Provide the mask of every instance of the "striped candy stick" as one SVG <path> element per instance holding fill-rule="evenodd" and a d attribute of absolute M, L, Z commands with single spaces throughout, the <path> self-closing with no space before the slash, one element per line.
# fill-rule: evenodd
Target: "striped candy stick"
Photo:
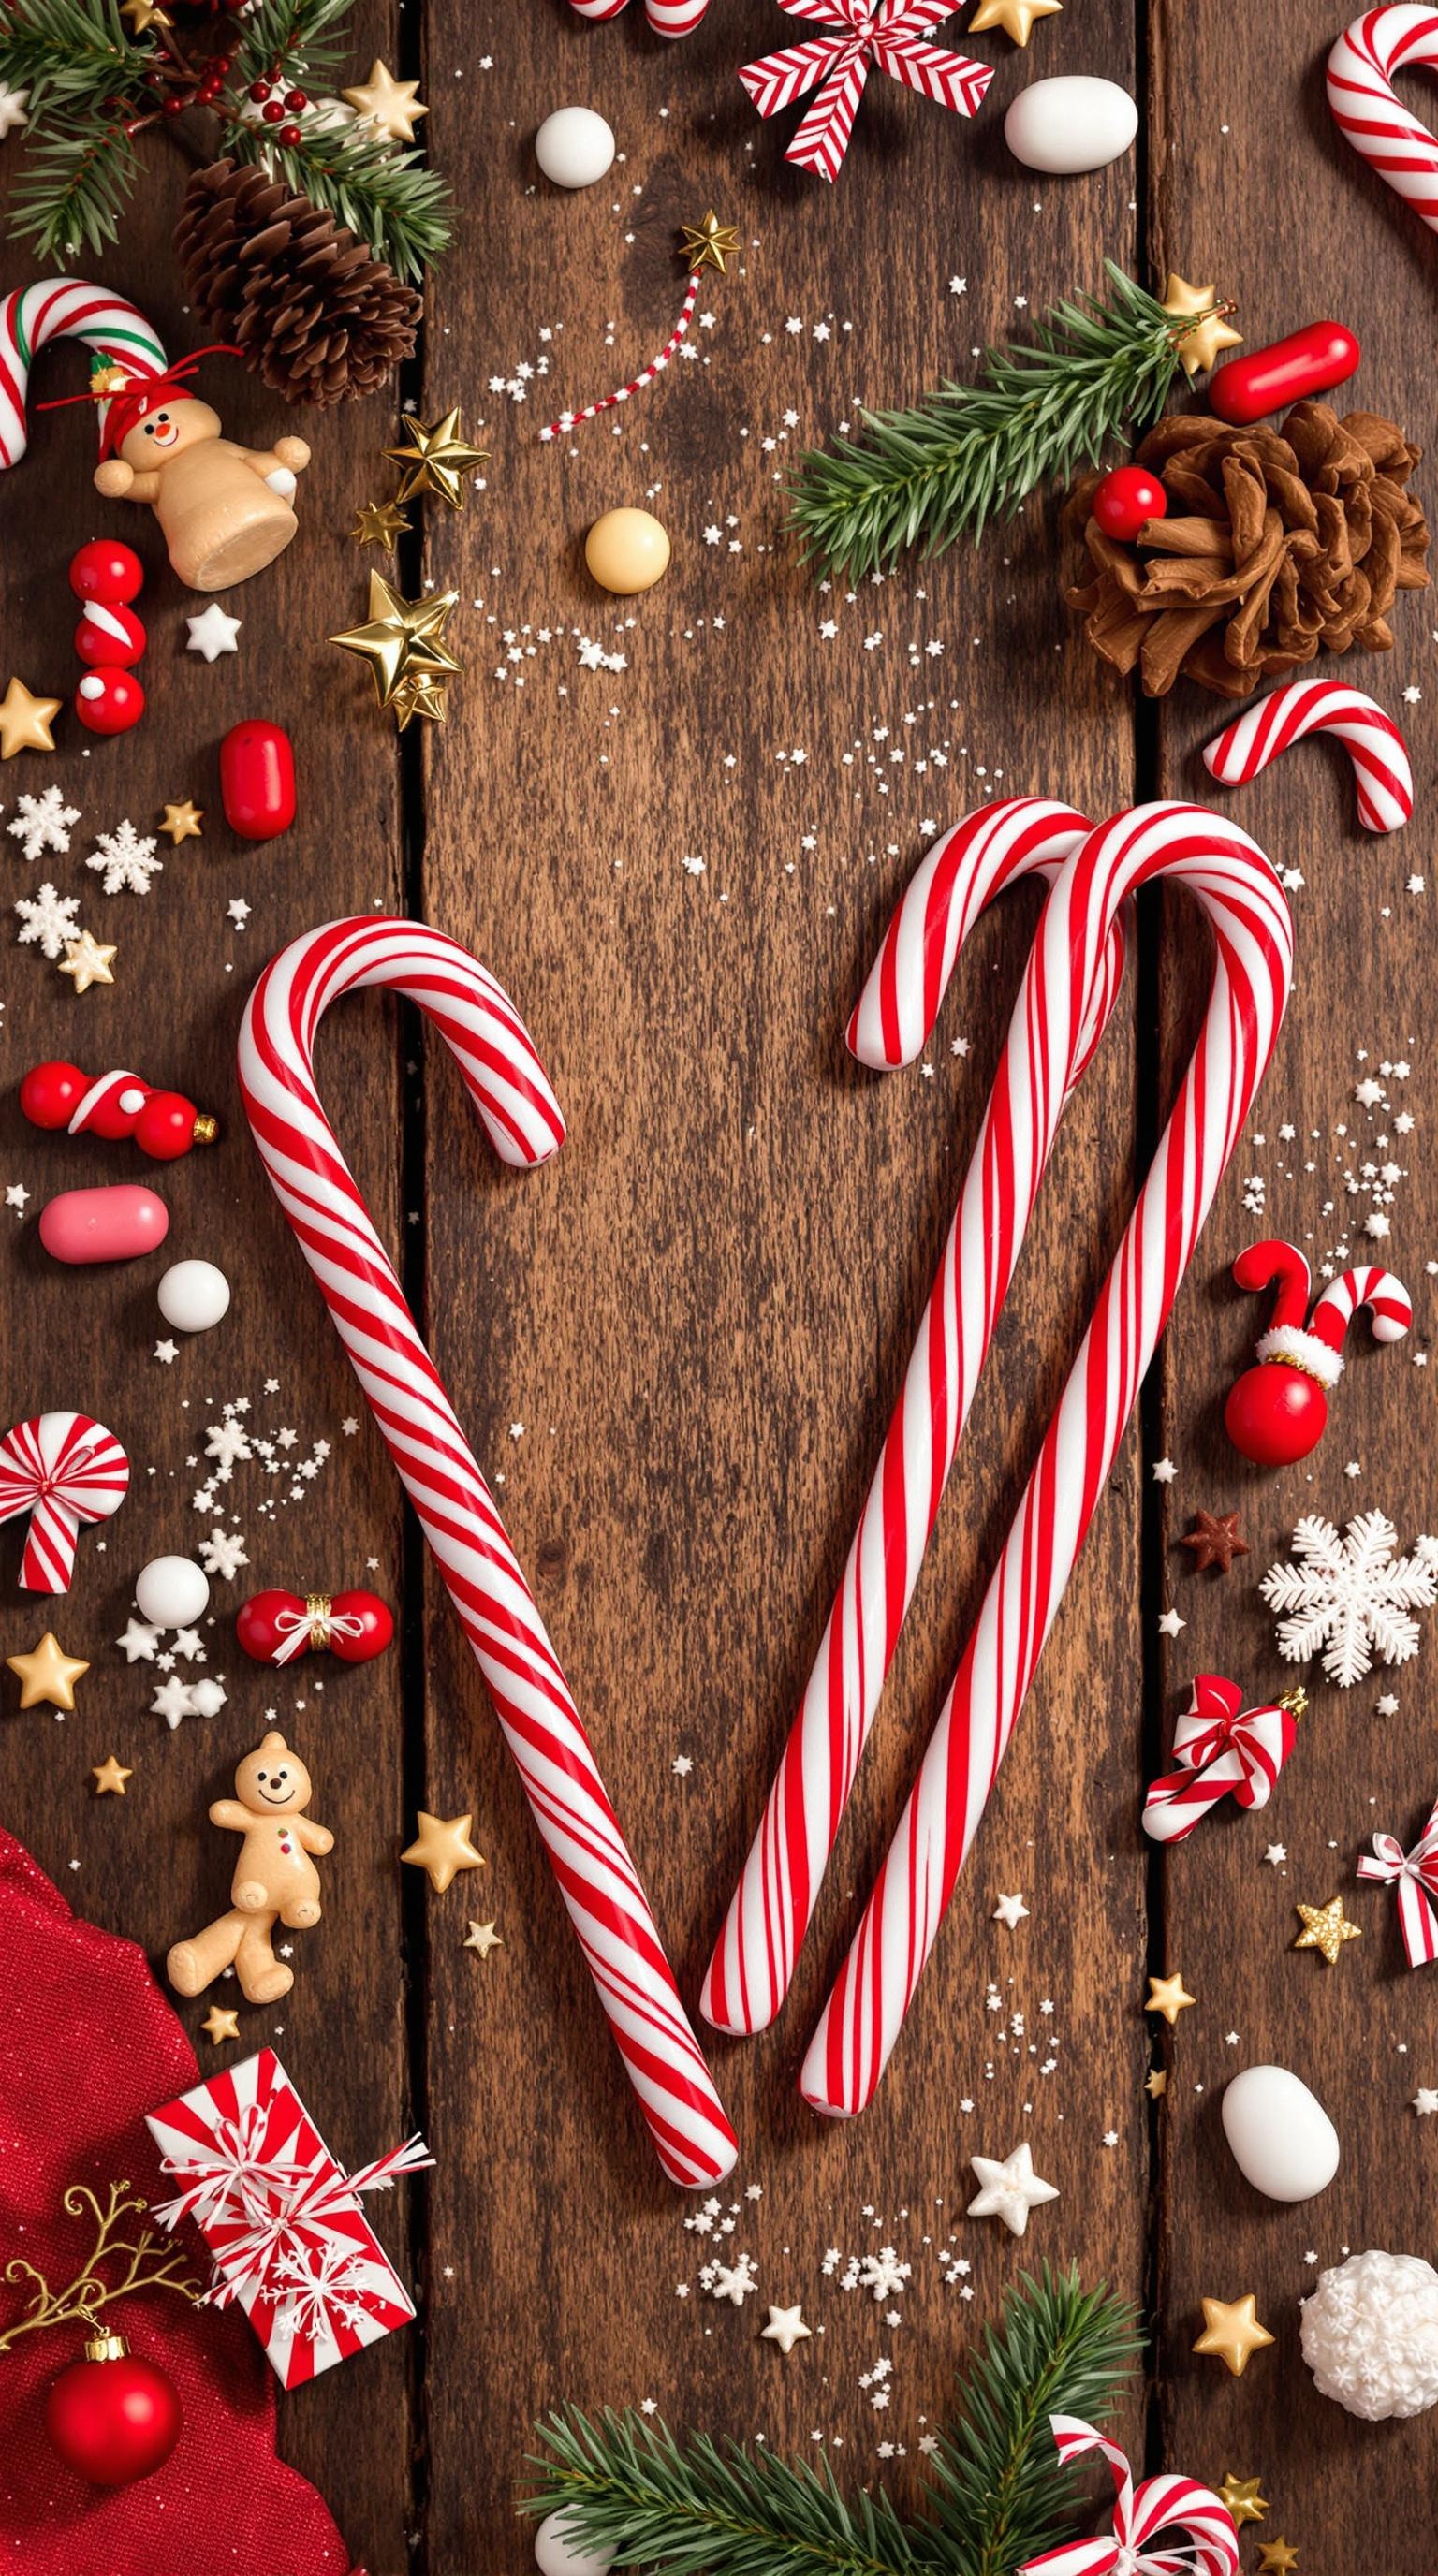
<path fill-rule="evenodd" d="M 1065 1102 L 1067 1075 L 1122 904 L 1159 876 L 1189 887 L 1213 927 L 1217 950 L 1207 1015 L 1165 1132 L 1089 1324 L 860 1926 L 817 2027 L 802 2070 L 801 2089 L 813 2108 L 834 2116 L 853 2115 L 873 2097 L 937 1933 L 1173 1299 L 1275 1043 L 1288 998 L 1293 928 L 1273 867 L 1246 834 L 1201 808 L 1162 802 L 1119 815 L 1092 833 L 1054 881 L 974 1158 L 1042 1160 Z"/>
<path fill-rule="evenodd" d="M 29 378 L 34 356 L 53 339 L 78 338 L 96 355 L 125 365 L 133 376 L 161 373 L 166 365 L 164 348 L 150 325 L 134 305 L 111 290 L 69 279 L 53 278 L 11 292 L 0 303 L 0 472 L 18 462 L 28 447 L 27 400 Z"/>
<path fill-rule="evenodd" d="M 1164 2473 L 1145 2480 L 1135 2489 L 1127 2459 L 1113 2439 L 1080 2419 L 1054 2414 L 1049 2421 L 1061 2462 L 1066 2465 L 1095 2449 L 1105 2459 L 1114 2480 L 1115 2502 L 1112 2535 L 1070 2541 L 1022 2563 L 1016 2576 L 1118 2576 L 1239 2576 L 1239 2545 L 1235 2519 L 1218 2494 L 1180 2473 Z M 1181 2530 L 1189 2545 L 1176 2551 L 1170 2542 L 1154 2551 L 1150 2543 Z"/>
<path fill-rule="evenodd" d="M 100 1422 L 73 1411 L 54 1411 L 16 1423 L 0 1441 L 0 1522 L 30 1515 L 19 1578 L 23 1589 L 55 1593 L 67 1591 L 73 1574 L 79 1529 L 114 1515 L 125 1498 L 129 1480 L 128 1457 L 115 1436 Z"/>
<path fill-rule="evenodd" d="M 696 269 L 688 277 L 685 297 L 679 318 L 667 341 L 635 378 L 574 412 L 566 411 L 539 430 L 540 442 L 549 442 L 608 409 L 621 405 L 652 382 L 667 368 L 670 359 L 686 337 L 695 307 L 702 274 Z"/>
<path fill-rule="evenodd" d="M 519 1169 L 547 1161 L 564 1139 L 564 1122 L 526 1029 L 497 981 L 455 942 L 422 925 L 370 916 L 334 922 L 296 940 L 269 964 L 250 996 L 242 1023 L 238 1067 L 246 1113 L 272 1183 L 318 1282 L 481 1667 L 564 1900 L 666 2173 L 684 2186 L 709 2186 L 732 2168 L 737 2147 L 680 2001 L 651 1913 L 557 1659 L 497 1511 L 321 1105 L 313 1074 L 313 1042 L 324 1009 L 348 992 L 376 987 L 401 992 L 423 1010 L 449 1048 L 497 1155 Z"/>
<path fill-rule="evenodd" d="M 1246 785 L 1292 744 L 1315 731 L 1330 731 L 1347 746 L 1355 776 L 1360 824 L 1371 833 L 1390 833 L 1406 825 L 1413 811 L 1413 780 L 1406 745 L 1399 727 L 1374 700 L 1348 684 L 1328 679 L 1297 680 L 1274 690 L 1221 731 L 1203 750 L 1204 763 L 1217 781 L 1228 786 Z"/>
<path fill-rule="evenodd" d="M 1333 1353 L 1339 1353 L 1348 1326 L 1358 1311 L 1368 1310 L 1372 1337 L 1384 1345 L 1405 1337 L 1412 1325 L 1411 1299 L 1402 1281 L 1380 1265 L 1361 1265 L 1343 1273 L 1325 1289 L 1314 1308 L 1309 1327 L 1311 1335 Z"/>
<path fill-rule="evenodd" d="M 1354 20 L 1332 46 L 1327 65 L 1327 102 L 1340 131 L 1385 182 L 1430 228 L 1438 231 L 1438 140 L 1398 98 L 1393 85 L 1396 74 L 1419 65 L 1438 65 L 1438 9 L 1405 3 L 1377 8 Z"/>
<path fill-rule="evenodd" d="M 903 1624 L 947 1479 L 1041 1180 L 1042 1155 L 1013 1171 L 1001 1151 L 971 1167 L 806 1690 L 708 1971 L 700 2007 L 715 2026 L 749 2033 L 768 2024 L 784 1999 Z M 959 951 L 985 906 L 1021 875 L 1053 877 L 1091 828 L 1071 807 L 1027 797 L 981 809 L 937 840 L 901 898 L 850 1022 L 847 1043 L 860 1060 L 879 1067 L 912 1062 L 932 1030 Z M 1123 931 L 1115 925 L 1071 1080 L 1077 1083 L 1110 1015 L 1123 973 Z"/>

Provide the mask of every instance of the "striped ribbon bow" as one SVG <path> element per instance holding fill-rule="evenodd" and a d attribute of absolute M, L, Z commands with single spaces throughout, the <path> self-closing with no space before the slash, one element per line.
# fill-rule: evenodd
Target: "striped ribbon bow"
<path fill-rule="evenodd" d="M 1397 1884 L 1399 1913 L 1408 1964 L 1413 1968 L 1432 1962 L 1438 1955 L 1438 1808 L 1436 1802 L 1419 1841 L 1407 1855 L 1393 1836 L 1377 1831 L 1373 1836 L 1373 1854 L 1360 1857 L 1356 1871 L 1361 1880 Z"/>
<path fill-rule="evenodd" d="M 1154 1782 L 1147 1791 L 1142 1818 L 1145 1833 L 1158 1842 L 1178 1842 L 1191 1833 L 1207 1809 L 1230 1794 L 1242 1809 L 1263 1808 L 1296 1740 L 1297 1723 L 1308 1703 L 1300 1688 L 1275 1703 L 1244 1709 L 1241 1689 L 1221 1676 L 1203 1673 L 1193 1681 L 1189 1708 L 1180 1716 L 1175 1730 L 1174 1757 L 1180 1768 Z"/>
<path fill-rule="evenodd" d="M 317 2139 L 314 2165 L 294 2167 L 288 2139 L 277 2152 L 268 2141 L 272 2115 L 269 2104 L 254 2103 L 215 2125 L 211 2140 L 183 2161 L 167 2156 L 162 2162 L 184 2185 L 177 2197 L 154 2211 L 158 2223 L 171 2229 L 188 2217 L 202 2226 L 221 2277 L 209 2296 L 211 2305 L 226 2306 L 252 2284 L 264 2297 L 279 2298 L 283 2285 L 303 2272 L 329 2224 L 356 2208 L 360 2194 L 392 2187 L 397 2175 L 433 2166 L 434 2160 L 418 2133 L 396 2149 L 349 2175 L 337 2167 Z"/>
<path fill-rule="evenodd" d="M 1050 2576 L 1239 2576 L 1238 2529 L 1218 2494 L 1183 2475 L 1163 2474 L 1146 2480 L 1135 2490 L 1126 2456 L 1109 2438 L 1079 2419 L 1053 2415 L 1049 2422 L 1064 2465 L 1090 2450 L 1100 2450 L 1112 2471 L 1117 2497 L 1111 2536 L 1063 2544 L 1024 2563 L 1016 2576 L 1033 2576 L 1042 2569 Z M 1149 2550 L 1145 2544 L 1164 2532 L 1185 2532 L 1190 2545 Z"/>
<path fill-rule="evenodd" d="M 779 0 L 786 13 L 836 31 L 784 49 L 743 66 L 738 75 L 761 117 L 771 117 L 822 82 L 784 157 L 832 182 L 842 166 L 860 99 L 872 64 L 926 97 L 961 114 L 971 116 L 982 101 L 994 68 L 926 41 L 922 33 L 953 13 L 954 0 Z"/>
<path fill-rule="evenodd" d="M 18 1581 L 23 1589 L 53 1593 L 66 1592 L 72 1576 L 79 1529 L 116 1513 L 128 1489 L 129 1459 L 118 1441 L 104 1425 L 79 1413 L 56 1411 L 15 1423 L 0 1442 L 0 1523 L 28 1513 L 30 1518 Z"/>

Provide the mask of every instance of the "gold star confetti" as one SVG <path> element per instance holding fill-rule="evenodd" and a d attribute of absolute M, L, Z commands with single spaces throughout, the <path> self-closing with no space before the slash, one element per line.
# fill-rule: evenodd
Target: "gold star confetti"
<path fill-rule="evenodd" d="M 418 101 L 418 81 L 397 81 L 381 59 L 373 60 L 367 82 L 346 88 L 341 96 L 371 128 L 388 142 L 415 142 L 414 124 L 428 115 L 429 109 Z"/>
<path fill-rule="evenodd" d="M 1280 2536 L 1271 2543 L 1262 2545 L 1258 2568 L 1258 2576 L 1287 2576 L 1298 2567 L 1297 2553 L 1286 2541 L 1284 2537 Z"/>
<path fill-rule="evenodd" d="M 226 2041 L 239 2039 L 238 2008 L 227 2009 L 213 2004 L 200 2028 L 213 2046 Z"/>
<path fill-rule="evenodd" d="M 443 642 L 444 627 L 459 599 L 455 590 L 432 595 L 411 604 L 400 597 L 378 571 L 369 574 L 369 620 L 362 626 L 331 635 L 330 642 L 366 661 L 372 672 L 379 704 L 383 709 L 394 701 L 403 683 L 414 677 L 459 673 L 463 667 Z"/>
<path fill-rule="evenodd" d="M 436 1893 L 444 1894 L 458 1873 L 486 1865 L 468 1836 L 473 1813 L 446 1820 L 420 1810 L 418 1814 L 419 1835 L 400 1855 L 403 1862 L 424 1868 Z"/>
<path fill-rule="evenodd" d="M 721 224 L 712 208 L 705 213 L 701 226 L 683 226 L 680 251 L 691 273 L 709 267 L 724 277 L 728 259 L 739 257 L 738 227 Z"/>
<path fill-rule="evenodd" d="M 406 730 L 411 721 L 418 719 L 439 722 L 447 721 L 447 685 L 422 671 L 402 680 L 396 689 L 392 702 L 399 732 Z"/>
<path fill-rule="evenodd" d="M 1227 2473 L 1219 2491 L 1226 2506 L 1237 2524 L 1261 2520 L 1266 2514 L 1268 2500 L 1261 2497 L 1259 2478 L 1242 2480 L 1231 2473 Z"/>
<path fill-rule="evenodd" d="M 494 1922 L 480 1923 L 471 1920 L 463 1946 L 476 1951 L 486 1961 L 493 1950 L 504 1945 L 496 1930 Z"/>
<path fill-rule="evenodd" d="M 393 553 L 398 537 L 410 531 L 411 522 L 394 501 L 363 503 L 358 509 L 355 521 L 349 532 L 352 539 L 361 544 L 378 544 L 388 552 Z"/>
<path fill-rule="evenodd" d="M 18 678 L 12 676 L 0 708 L 0 759 L 9 760 L 23 750 L 51 750 L 55 748 L 50 722 L 61 710 L 62 702 L 59 698 L 37 697 Z"/>
<path fill-rule="evenodd" d="M 1339 1895 L 1320 1908 L 1298 1903 L 1295 1908 L 1306 1927 L 1292 1945 L 1297 1949 L 1316 1949 L 1321 1951 L 1326 1964 L 1335 1965 L 1344 1943 L 1361 1937 L 1361 1927 L 1345 1918 L 1342 1899 Z"/>
<path fill-rule="evenodd" d="M 1235 308 L 1231 300 L 1219 297 L 1215 285 L 1193 286 L 1175 272 L 1169 272 L 1162 301 L 1163 310 L 1180 322 L 1193 318 L 1193 326 L 1175 337 L 1176 353 L 1187 377 L 1212 368 L 1220 351 L 1242 343 L 1242 335 L 1231 328 L 1226 318 Z"/>
<path fill-rule="evenodd" d="M 1201 2302 L 1205 2321 L 1204 2331 L 1191 2347 L 1195 2354 L 1221 2357 L 1232 2375 L 1241 2377 L 1253 2352 L 1273 2344 L 1276 2338 L 1256 2319 L 1256 2294 L 1249 2294 L 1231 2303 L 1204 2296 Z"/>
<path fill-rule="evenodd" d="M 121 1765 L 116 1756 L 112 1755 L 101 1764 L 91 1768 L 96 1787 L 96 1796 L 115 1794 L 125 1796 L 127 1780 L 133 1775 L 132 1769 Z"/>
<path fill-rule="evenodd" d="M 164 8 L 158 4 L 158 0 L 121 0 L 120 14 L 125 18 L 134 34 L 142 34 L 154 26 L 168 28 L 174 23 Z"/>
<path fill-rule="evenodd" d="M 72 977 L 76 994 L 83 994 L 94 984 L 113 985 L 114 977 L 110 970 L 112 961 L 117 952 L 116 946 L 97 943 L 87 929 L 75 940 L 67 941 L 65 957 L 59 964 L 58 972 Z"/>
<path fill-rule="evenodd" d="M 460 434 L 460 411 L 456 406 L 429 429 L 409 414 L 402 418 L 401 427 L 410 441 L 383 451 L 390 459 L 408 467 L 394 499 L 398 505 L 427 490 L 438 493 L 454 510 L 462 507 L 464 479 L 488 460 L 488 452 L 470 446 Z"/>
<path fill-rule="evenodd" d="M 27 1710 L 39 1704 L 49 1704 L 64 1712 L 73 1712 L 75 1705 L 73 1684 L 90 1669 L 88 1661 L 66 1655 L 52 1632 L 47 1632 L 29 1654 L 8 1656 L 7 1667 L 21 1680 L 20 1710 Z"/>
<path fill-rule="evenodd" d="M 160 827 L 167 832 L 175 846 L 190 837 L 201 837 L 202 809 L 197 809 L 191 801 L 185 800 L 165 804 Z"/>
<path fill-rule="evenodd" d="M 1181 1973 L 1176 1973 L 1164 1978 L 1149 1976 L 1150 1993 L 1144 2009 L 1160 2013 L 1172 2029 L 1180 2011 L 1195 2005 L 1196 1999 L 1184 1989 Z"/>
<path fill-rule="evenodd" d="M 1016 45 L 1026 48 L 1035 20 L 1061 13 L 1061 0 L 981 0 L 981 6 L 966 31 L 972 34 L 998 29 L 1011 38 Z"/>
<path fill-rule="evenodd" d="M 1166 2069 L 1156 2068 L 1151 2070 L 1145 2081 L 1145 2090 L 1154 2101 L 1163 2098 L 1166 2094 L 1168 2083 L 1168 2074 Z"/>

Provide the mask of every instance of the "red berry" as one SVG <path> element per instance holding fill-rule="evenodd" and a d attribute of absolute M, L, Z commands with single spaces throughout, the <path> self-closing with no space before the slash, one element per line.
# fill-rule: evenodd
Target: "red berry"
<path fill-rule="evenodd" d="M 251 102 L 258 105 L 262 104 L 269 98 L 271 85 L 268 81 L 258 80 L 249 87 L 248 96 Z"/>
<path fill-rule="evenodd" d="M 49 1060 L 33 1067 L 22 1079 L 19 1096 L 22 1113 L 29 1122 L 44 1130 L 54 1131 L 66 1126 L 88 1087 L 87 1077 L 78 1067 L 62 1060 Z"/>
<path fill-rule="evenodd" d="M 90 602 L 74 633 L 74 650 L 83 664 L 105 668 L 130 668 L 143 656 L 148 641 L 145 627 L 133 610 L 121 604 Z"/>
<path fill-rule="evenodd" d="M 169 95 L 162 102 L 161 113 L 167 117 L 178 116 L 190 102 L 185 97 L 178 95 Z"/>
<path fill-rule="evenodd" d="M 133 674 L 123 669 L 110 668 L 85 672 L 76 691 L 75 712 L 87 730 L 100 735 L 115 735 L 130 729 L 139 722 L 145 711 L 145 693 Z"/>
<path fill-rule="evenodd" d="M 262 121 L 273 124 L 281 120 L 284 115 L 283 105 L 277 100 L 269 99 L 261 111 Z"/>
<path fill-rule="evenodd" d="M 276 138 L 280 145 L 290 148 L 298 146 L 302 140 L 302 131 L 298 124 L 288 123 L 278 127 Z"/>
<path fill-rule="evenodd" d="M 152 1159 L 174 1159 L 188 1152 L 193 1142 L 197 1112 L 194 1104 L 182 1095 L 168 1091 L 155 1091 L 146 1099 L 133 1129 L 134 1143 Z"/>
<path fill-rule="evenodd" d="M 70 587 L 79 599 L 113 604 L 131 602 L 143 588 L 144 572 L 140 559 L 128 545 L 107 538 L 91 541 L 80 548 L 72 559 L 69 572 Z"/>
<path fill-rule="evenodd" d="M 286 93 L 283 103 L 286 109 L 294 113 L 302 111 L 309 104 L 307 94 L 303 89 L 295 88 Z"/>
<path fill-rule="evenodd" d="M 1102 532 L 1116 541 L 1134 541 L 1147 521 L 1165 517 L 1169 503 L 1162 483 L 1143 467 L 1129 465 L 1116 468 L 1104 476 L 1094 492 L 1090 509 Z"/>

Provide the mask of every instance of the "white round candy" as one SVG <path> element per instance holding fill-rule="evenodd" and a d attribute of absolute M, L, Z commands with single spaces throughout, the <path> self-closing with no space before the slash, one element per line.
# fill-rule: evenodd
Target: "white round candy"
<path fill-rule="evenodd" d="M 1334 2125 L 1313 2093 L 1297 2076 L 1277 2065 L 1259 2064 L 1240 2072 L 1227 2085 L 1222 2104 L 1223 2128 L 1236 2163 L 1248 2182 L 1265 2197 L 1284 2202 L 1301 2202 L 1323 2191 L 1332 2180 L 1340 2162 L 1340 2144 Z"/>
<path fill-rule="evenodd" d="M 1322 2273 L 1316 2292 L 1302 2303 L 1301 2348 L 1320 2394 L 1334 2400 L 1365 2421 L 1411 2418 L 1438 2403 L 1438 2274 L 1425 2259 L 1369 2249 Z"/>
<path fill-rule="evenodd" d="M 1081 75 L 1037 80 L 1017 94 L 1005 116 L 1004 135 L 1011 154 L 1027 167 L 1050 174 L 1070 174 L 1093 170 L 1112 162 L 1133 144 L 1139 115 L 1134 99 L 1120 86 L 1102 78 Z"/>
<path fill-rule="evenodd" d="M 141 1571 L 135 1584 L 135 1596 L 142 1619 L 150 1625 L 166 1629 L 193 1625 L 204 1613 L 210 1598 L 209 1582 L 202 1568 L 188 1557 L 168 1554 L 151 1561 Z"/>
<path fill-rule="evenodd" d="M 535 2536 L 535 2558 L 542 2576 L 608 2576 L 615 2552 L 606 2548 L 584 2549 L 569 2538 L 565 2526 L 565 2515 L 562 2508 L 541 2522 Z"/>
<path fill-rule="evenodd" d="M 535 141 L 535 152 L 541 172 L 555 185 L 572 190 L 584 189 L 602 179 L 612 166 L 616 150 L 614 133 L 605 119 L 590 108 L 570 106 L 551 113 L 539 127 Z"/>
<path fill-rule="evenodd" d="M 162 1317 L 176 1330 L 198 1334 L 216 1326 L 228 1311 L 232 1294 L 226 1276 L 216 1265 L 200 1259 L 187 1259 L 169 1267 L 158 1282 L 157 1297 Z"/>

